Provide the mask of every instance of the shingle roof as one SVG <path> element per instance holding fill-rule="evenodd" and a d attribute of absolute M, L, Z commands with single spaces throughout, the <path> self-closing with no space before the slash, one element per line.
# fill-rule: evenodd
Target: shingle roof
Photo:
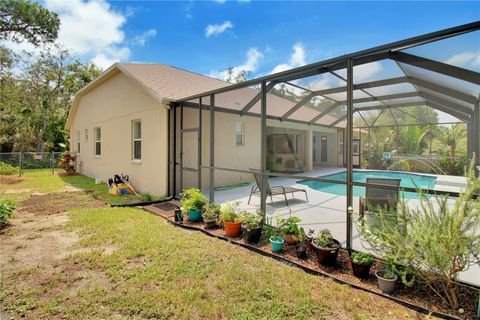
<path fill-rule="evenodd" d="M 96 85 L 108 79 L 107 75 L 118 70 L 126 74 L 157 99 L 164 102 L 181 100 L 187 97 L 231 85 L 230 83 L 207 76 L 178 68 L 161 64 L 123 63 L 116 63 L 106 70 L 102 75 L 80 90 L 76 96 L 65 126 L 68 129 L 75 114 L 78 106 L 78 101 L 83 94 L 96 87 Z M 245 107 L 260 91 L 253 88 L 242 88 L 232 91 L 215 95 L 215 106 L 239 111 Z M 281 117 L 291 109 L 296 103 L 272 94 L 267 94 L 267 114 L 270 116 Z M 306 107 L 302 107 L 289 116 L 288 119 L 308 122 L 318 114 L 318 111 Z M 336 119 L 326 114 L 317 124 L 324 124 L 332 123 Z M 259 100 L 248 112 L 260 114 L 261 102 Z M 209 105 L 209 99 L 207 98 L 202 102 Z"/>
<path fill-rule="evenodd" d="M 118 64 L 119 68 L 130 75 L 161 97 L 170 100 L 180 100 L 186 97 L 227 86 L 232 84 L 225 81 L 219 80 L 208 76 L 161 64 L 150 64 L 123 63 Z M 215 95 L 215 106 L 239 111 L 260 92 L 252 88 L 243 88 L 237 90 Z M 267 96 L 267 111 L 268 115 L 278 117 L 282 116 L 293 107 L 296 103 L 269 93 Z M 319 113 L 312 109 L 303 107 L 298 110 L 288 117 L 290 119 L 304 121 L 310 121 Z M 261 102 L 259 100 L 248 112 L 260 113 Z M 327 115 L 322 120 L 329 124 L 336 119 Z"/>

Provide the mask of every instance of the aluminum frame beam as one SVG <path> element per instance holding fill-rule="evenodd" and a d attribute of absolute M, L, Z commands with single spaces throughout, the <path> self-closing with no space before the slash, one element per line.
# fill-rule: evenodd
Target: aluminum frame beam
<path fill-rule="evenodd" d="M 407 64 L 427 70 L 431 71 L 452 77 L 465 81 L 476 84 L 480 85 L 480 73 L 448 64 L 403 52 L 391 52 L 389 55 L 390 59 L 398 62 Z"/>
<path fill-rule="evenodd" d="M 419 95 L 420 96 L 429 102 L 439 104 L 453 111 L 458 113 L 462 113 L 468 116 L 470 116 L 473 112 L 473 108 L 471 109 L 465 106 L 434 96 L 431 95 L 427 93 L 421 91 L 420 90 Z"/>
<path fill-rule="evenodd" d="M 249 102 L 245 105 L 245 106 L 240 112 L 241 116 L 242 115 L 247 112 L 260 100 L 262 96 L 262 92 L 260 92 Z M 277 83 L 276 81 L 272 81 L 265 87 L 266 92 L 270 91 Z"/>
<path fill-rule="evenodd" d="M 325 110 L 323 111 L 318 115 L 312 119 L 309 123 L 310 124 L 316 124 L 316 120 L 317 121 L 335 109 L 339 106 L 343 105 L 338 102 L 337 102 L 333 104 Z"/>
<path fill-rule="evenodd" d="M 310 93 L 302 99 L 295 105 L 282 116 L 281 119 L 282 121 L 286 119 L 292 114 L 299 109 L 304 105 L 309 102 L 309 100 L 313 98 L 315 95 L 314 93 Z"/>

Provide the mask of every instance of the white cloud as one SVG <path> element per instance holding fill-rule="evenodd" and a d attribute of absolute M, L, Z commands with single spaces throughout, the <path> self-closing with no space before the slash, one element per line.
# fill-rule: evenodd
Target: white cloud
<path fill-rule="evenodd" d="M 256 71 L 258 67 L 259 62 L 264 56 L 257 48 L 253 47 L 247 51 L 246 57 L 247 56 L 246 60 L 243 64 L 236 66 L 232 67 L 232 77 L 235 78 L 239 73 L 243 71 L 251 73 Z M 221 71 L 214 71 L 210 72 L 209 76 L 217 78 L 223 80 L 227 79 L 228 75 L 228 69 Z"/>
<path fill-rule="evenodd" d="M 229 29 L 233 28 L 233 25 L 229 20 L 225 21 L 221 24 L 217 24 L 211 25 L 213 24 L 208 25 L 205 30 L 205 37 L 207 38 L 213 35 L 214 36 L 216 36 L 224 32 Z"/>
<path fill-rule="evenodd" d="M 480 51 L 475 52 L 471 51 L 467 51 L 459 54 L 454 55 L 445 61 L 445 63 L 466 68 L 473 67 L 480 67 Z"/>
<path fill-rule="evenodd" d="M 133 38 L 133 44 L 140 46 L 144 46 L 148 40 L 155 37 L 157 33 L 158 32 L 154 29 L 150 29 Z"/>
<path fill-rule="evenodd" d="M 58 40 L 64 46 L 80 56 L 89 57 L 98 63 L 100 67 L 104 68 L 108 67 L 107 63 L 128 59 L 130 55 L 129 48 L 123 45 L 125 37 L 122 28 L 126 21 L 126 17 L 112 9 L 109 3 L 103 0 L 92 0 L 85 2 L 78 0 L 65 1 L 47 0 L 45 4 L 47 8 L 58 13 L 61 23 Z"/>
<path fill-rule="evenodd" d="M 275 73 L 280 72 L 305 65 L 306 63 L 306 53 L 302 43 L 298 43 L 293 46 L 293 51 L 291 55 L 290 54 L 289 62 L 287 63 L 280 64 L 274 67 L 271 73 Z"/>
<path fill-rule="evenodd" d="M 223 4 L 227 1 L 225 0 L 212 0 L 215 2 L 221 4 Z"/>

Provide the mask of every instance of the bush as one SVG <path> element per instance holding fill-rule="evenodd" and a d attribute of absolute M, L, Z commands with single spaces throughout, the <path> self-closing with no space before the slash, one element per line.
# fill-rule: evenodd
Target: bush
<path fill-rule="evenodd" d="M 374 258 L 375 259 L 373 255 L 369 253 L 355 252 L 351 254 L 351 261 L 356 264 L 369 265 L 370 265 L 374 262 Z"/>
<path fill-rule="evenodd" d="M 300 223 L 301 219 L 297 217 L 293 216 L 286 218 L 280 220 L 280 227 L 284 234 L 289 235 L 299 235 L 300 231 L 298 223 Z"/>
<path fill-rule="evenodd" d="M 314 242 L 317 246 L 325 248 L 329 248 L 335 245 L 334 239 L 331 233 L 328 229 L 322 229 L 315 239 L 314 238 Z"/>
<path fill-rule="evenodd" d="M 191 210 L 194 211 L 202 209 L 205 205 L 206 203 L 206 199 L 199 189 L 194 188 L 190 188 L 185 190 L 181 194 L 182 199 L 181 199 L 180 203 L 183 208 L 184 212 L 187 212 Z"/>
<path fill-rule="evenodd" d="M 19 170 L 18 167 L 15 167 L 5 162 L 0 162 L 0 175 L 7 175 L 18 174 Z"/>
<path fill-rule="evenodd" d="M 440 160 L 439 165 L 442 170 L 445 171 L 446 174 L 451 175 L 464 175 L 466 167 L 467 162 L 466 158 L 448 158 Z"/>
<path fill-rule="evenodd" d="M 232 202 L 223 204 L 221 207 L 220 220 L 224 222 L 242 222 L 243 216 L 239 214 L 239 204 L 241 204 L 237 201 L 238 202 Z"/>
<path fill-rule="evenodd" d="M 8 220 L 13 214 L 13 212 L 15 208 L 15 201 L 11 200 L 0 199 L 0 228 L 2 228 L 6 226 L 8 222 Z"/>
<path fill-rule="evenodd" d="M 420 194 L 420 205 L 414 209 L 407 207 L 403 199 L 400 203 L 400 209 L 396 212 L 388 212 L 395 216 L 395 223 L 388 219 L 384 219 L 385 213 L 381 211 L 375 222 L 355 216 L 356 221 L 361 237 L 369 242 L 370 246 L 392 266 L 395 272 L 400 271 L 402 275 L 411 275 L 402 277 L 402 282 L 409 282 L 413 276 L 419 282 L 426 285 L 447 304 L 454 309 L 458 309 L 458 283 L 454 280 L 457 274 L 469 268 L 469 266 L 480 262 L 480 238 L 477 233 L 480 228 L 480 197 L 475 198 L 475 194 L 480 190 L 480 177 L 475 177 L 474 170 L 474 160 L 472 160 L 467 175 L 467 186 L 456 200 L 454 205 L 450 204 L 446 196 L 430 197 Z"/>

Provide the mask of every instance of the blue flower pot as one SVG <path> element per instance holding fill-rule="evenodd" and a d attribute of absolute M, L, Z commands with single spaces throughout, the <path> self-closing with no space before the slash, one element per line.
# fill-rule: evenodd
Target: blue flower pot
<path fill-rule="evenodd" d="M 195 222 L 201 221 L 202 217 L 202 209 L 198 209 L 196 210 L 189 210 L 188 212 L 188 216 L 190 221 Z"/>
<path fill-rule="evenodd" d="M 276 236 L 278 237 L 270 237 L 270 241 L 272 252 L 273 252 L 277 253 L 281 251 L 284 245 L 285 241 L 282 237 Z"/>

